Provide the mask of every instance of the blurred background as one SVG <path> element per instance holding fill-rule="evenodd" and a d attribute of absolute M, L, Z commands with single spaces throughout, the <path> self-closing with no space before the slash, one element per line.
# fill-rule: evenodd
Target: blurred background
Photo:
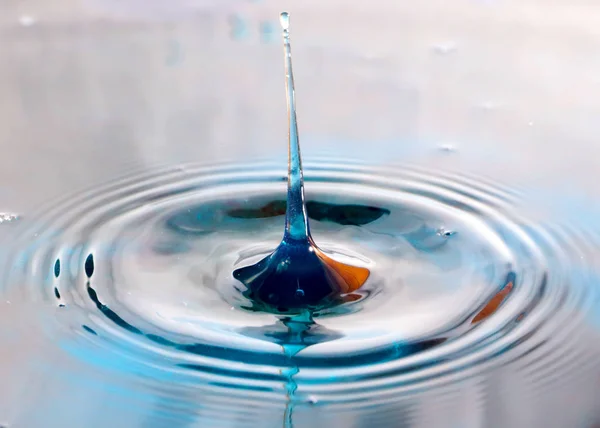
<path fill-rule="evenodd" d="M 286 121 L 283 70 L 278 13 L 284 9 L 290 10 L 300 129 L 306 161 L 324 152 L 377 162 L 411 158 L 528 183 L 543 182 L 547 187 L 579 185 L 584 192 L 594 192 L 598 148 L 600 80 L 600 4 L 587 0 L 566 1 L 506 0 L 347 1 L 189 0 L 5 0 L 0 7 L 0 210 L 23 212 L 57 195 L 98 184 L 132 168 L 154 164 L 286 156 Z"/>

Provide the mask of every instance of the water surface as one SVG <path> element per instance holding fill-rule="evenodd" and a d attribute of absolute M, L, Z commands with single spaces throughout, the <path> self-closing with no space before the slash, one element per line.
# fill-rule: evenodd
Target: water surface
<path fill-rule="evenodd" d="M 315 243 L 331 257 L 370 269 L 369 281 L 344 304 L 315 313 L 311 323 L 291 334 L 289 320 L 254 310 L 232 273 L 237 266 L 262 259 L 279 244 L 285 220 L 285 171 L 273 163 L 207 165 L 166 168 L 120 178 L 109 184 L 54 202 L 19 221 L 1 225 L 10 229 L 2 245 L 0 286 L 2 315 L 11 321 L 0 328 L 4 349 L 10 349 L 14 368 L 6 382 L 14 386 L 0 407 L 2 422 L 10 426 L 125 426 L 130 427 L 281 426 L 291 404 L 295 428 L 325 423 L 335 426 L 450 426 L 474 419 L 472 426 L 559 426 L 591 426 L 596 410 L 595 396 L 598 386 L 597 274 L 598 236 L 581 222 L 538 222 L 521 211 L 525 194 L 480 179 L 407 165 L 383 167 L 325 161 L 311 161 L 306 168 L 308 214 Z M 543 411 L 553 404 L 560 412 Z M 30 384 L 46 386 L 28 390 Z"/>

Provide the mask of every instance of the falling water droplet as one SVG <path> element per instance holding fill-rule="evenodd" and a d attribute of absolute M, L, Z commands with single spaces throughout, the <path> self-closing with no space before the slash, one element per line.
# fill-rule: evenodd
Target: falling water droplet
<path fill-rule="evenodd" d="M 282 12 L 280 15 L 280 23 L 284 32 L 284 40 L 286 36 L 286 32 L 288 32 L 289 28 L 289 13 L 287 12 Z"/>
<path fill-rule="evenodd" d="M 89 254 L 86 259 L 85 261 L 85 265 L 84 265 L 86 276 L 89 278 L 91 278 L 94 272 L 95 267 L 93 254 Z"/>

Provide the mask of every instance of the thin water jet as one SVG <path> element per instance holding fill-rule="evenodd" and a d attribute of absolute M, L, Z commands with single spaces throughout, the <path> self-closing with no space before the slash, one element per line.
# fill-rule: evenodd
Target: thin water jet
<path fill-rule="evenodd" d="M 244 295 L 253 302 L 255 309 L 278 314 L 290 314 L 325 308 L 345 301 L 346 295 L 359 289 L 366 281 L 370 274 L 368 269 L 339 262 L 328 256 L 315 243 L 311 236 L 304 192 L 303 173 L 297 123 L 295 93 L 290 41 L 289 16 L 288 12 L 283 12 L 280 17 L 283 34 L 283 38 L 288 120 L 288 179 L 284 237 L 274 252 L 255 264 L 236 269 L 233 273 L 234 278 L 243 283 L 247 288 Z"/>

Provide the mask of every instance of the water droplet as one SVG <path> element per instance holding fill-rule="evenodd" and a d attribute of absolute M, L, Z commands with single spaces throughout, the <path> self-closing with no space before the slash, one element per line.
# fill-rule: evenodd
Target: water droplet
<path fill-rule="evenodd" d="M 230 31 L 230 37 L 235 40 L 240 40 L 244 39 L 248 37 L 248 26 L 245 20 L 241 16 L 237 15 L 232 15 L 229 17 Z"/>
<path fill-rule="evenodd" d="M 89 278 L 93 275 L 95 267 L 94 262 L 93 254 L 89 254 L 86 259 L 85 262 L 85 266 L 84 264 L 86 276 Z"/>
<path fill-rule="evenodd" d="M 287 12 L 282 12 L 280 15 L 280 22 L 281 26 L 284 31 L 288 31 L 289 29 L 289 22 L 290 24 L 289 13 Z"/>
<path fill-rule="evenodd" d="M 312 405 L 313 405 L 318 403 L 318 399 L 314 396 L 312 396 L 312 395 L 308 397 L 308 403 Z"/>
<path fill-rule="evenodd" d="M 54 289 L 54 293 L 56 298 L 59 299 L 61 298 L 60 292 L 59 292 L 58 288 L 55 287 Z"/>
<path fill-rule="evenodd" d="M 305 295 L 305 294 L 304 290 L 300 289 L 297 289 L 295 293 L 295 297 L 298 299 L 302 299 Z"/>
<path fill-rule="evenodd" d="M 457 51 L 457 46 L 455 42 L 449 41 L 451 42 L 444 42 L 436 44 L 435 43 L 432 47 L 433 52 L 439 55 L 447 55 L 453 53 Z"/>
<path fill-rule="evenodd" d="M 55 261 L 54 268 L 54 274 L 56 278 L 58 278 L 60 274 L 61 270 L 61 266 L 60 259 L 58 259 Z"/>
<path fill-rule="evenodd" d="M 531 120 L 529 123 L 528 121 L 528 126 L 533 126 L 534 124 L 533 120 L 532 122 Z"/>
<path fill-rule="evenodd" d="M 37 21 L 34 17 L 27 15 L 23 15 L 19 17 L 19 22 L 21 26 L 25 27 L 29 27 L 35 24 Z"/>
<path fill-rule="evenodd" d="M 20 218 L 18 214 L 5 212 L 0 212 L 0 224 L 9 222 L 14 221 Z"/>

